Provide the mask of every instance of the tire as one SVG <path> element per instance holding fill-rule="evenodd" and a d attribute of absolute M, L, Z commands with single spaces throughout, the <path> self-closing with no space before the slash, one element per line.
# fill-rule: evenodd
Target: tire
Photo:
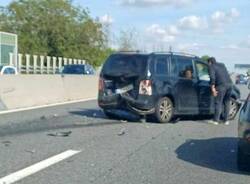
<path fill-rule="evenodd" d="M 237 114 L 239 109 L 237 101 L 233 98 L 230 98 L 230 105 L 229 118 L 227 119 L 231 120 L 235 119 L 235 118 Z"/>
<path fill-rule="evenodd" d="M 250 171 L 250 167 L 249 165 L 250 163 L 249 163 L 246 161 L 250 159 L 243 153 L 239 147 L 238 146 L 237 161 L 237 166 L 239 171 L 249 172 Z"/>
<path fill-rule="evenodd" d="M 164 97 L 159 99 L 156 105 L 155 112 L 155 116 L 158 122 L 161 123 L 166 123 L 170 122 L 173 116 L 174 109 L 172 101 L 168 97 Z"/>

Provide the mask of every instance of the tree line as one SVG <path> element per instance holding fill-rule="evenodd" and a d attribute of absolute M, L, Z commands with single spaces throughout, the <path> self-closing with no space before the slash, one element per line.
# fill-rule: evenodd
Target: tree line
<path fill-rule="evenodd" d="M 107 44 L 107 35 L 104 33 L 102 24 L 98 20 L 91 17 L 88 9 L 78 6 L 73 5 L 72 0 L 15 0 L 5 7 L 0 7 L 0 31 L 9 32 L 14 33 L 18 35 L 18 45 L 20 53 L 25 53 L 43 55 L 72 58 L 78 58 L 87 60 L 91 64 L 95 66 L 100 66 L 105 59 L 112 51 Z"/>

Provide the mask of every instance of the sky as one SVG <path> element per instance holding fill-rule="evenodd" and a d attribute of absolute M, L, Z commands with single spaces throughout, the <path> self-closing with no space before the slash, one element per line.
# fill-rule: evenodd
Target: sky
<path fill-rule="evenodd" d="M 250 64 L 250 4 L 250 0 L 169 0 L 73 0 L 73 3 L 89 9 L 91 17 L 97 18 L 105 25 L 109 27 L 111 43 L 112 47 L 117 47 L 117 39 L 121 31 L 128 31 L 133 32 L 138 50 L 155 51 L 168 51 L 171 45 L 172 51 L 181 52 L 186 52 L 200 56 L 205 55 L 214 56 L 218 61 L 223 62 L 228 66 L 229 70 L 233 69 L 234 64 Z M 10 0 L 0 0 L 0 5 L 5 6 L 11 2 Z"/>

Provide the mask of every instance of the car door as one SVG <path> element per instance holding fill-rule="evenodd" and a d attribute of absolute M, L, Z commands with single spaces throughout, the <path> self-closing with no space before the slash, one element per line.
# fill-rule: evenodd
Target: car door
<path fill-rule="evenodd" d="M 155 55 L 153 60 L 155 61 L 153 62 L 152 62 L 154 70 L 153 71 L 154 80 L 153 85 L 154 83 L 154 88 L 156 91 L 156 95 L 159 96 L 163 96 L 167 94 L 168 94 L 169 90 L 169 84 L 170 86 L 169 79 L 169 66 L 170 56 L 166 55 Z"/>
<path fill-rule="evenodd" d="M 176 63 L 176 72 L 172 75 L 175 75 L 176 78 L 174 86 L 174 94 L 176 101 L 178 113 L 183 114 L 197 114 L 198 112 L 198 97 L 196 87 L 197 79 L 195 76 L 194 67 L 192 58 L 187 57 L 183 56 L 172 56 L 171 69 Z"/>
<path fill-rule="evenodd" d="M 210 84 L 209 69 L 208 65 L 201 61 L 197 60 L 195 61 L 195 65 L 197 80 L 197 86 L 198 100 L 199 114 L 209 114 L 213 113 L 214 105 L 214 97 L 212 97 L 211 92 Z"/>

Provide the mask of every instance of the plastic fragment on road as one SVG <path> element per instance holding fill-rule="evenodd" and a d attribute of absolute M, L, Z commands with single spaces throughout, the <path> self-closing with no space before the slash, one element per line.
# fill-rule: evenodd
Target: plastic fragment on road
<path fill-rule="evenodd" d="M 72 132 L 73 131 L 68 131 L 66 132 L 60 132 L 50 133 L 46 134 L 49 136 L 62 137 L 68 137 Z"/>
<path fill-rule="evenodd" d="M 53 117 L 58 117 L 58 114 L 54 114 Z"/>
<path fill-rule="evenodd" d="M 41 120 L 45 120 L 46 118 L 46 116 L 41 116 L 40 118 Z"/>
<path fill-rule="evenodd" d="M 4 144 L 4 146 L 8 147 L 8 145 L 9 147 L 12 142 L 10 141 L 2 141 L 2 144 Z"/>
<path fill-rule="evenodd" d="M 121 129 L 119 133 L 116 135 L 121 136 L 125 134 L 125 129 L 123 129 L 125 128 Z"/>
<path fill-rule="evenodd" d="M 146 123 L 146 118 L 143 118 L 141 119 L 140 120 L 141 123 Z"/>
<path fill-rule="evenodd" d="M 36 153 L 36 150 L 24 150 L 27 152 L 32 154 Z"/>

